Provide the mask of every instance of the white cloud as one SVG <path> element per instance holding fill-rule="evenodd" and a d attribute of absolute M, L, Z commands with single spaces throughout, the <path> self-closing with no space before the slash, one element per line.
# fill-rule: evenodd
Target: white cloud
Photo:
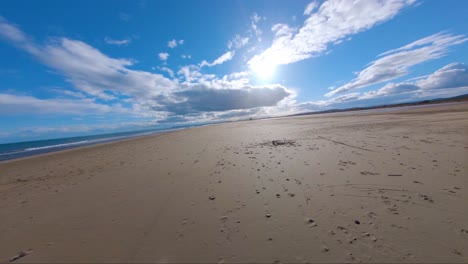
<path fill-rule="evenodd" d="M 372 62 L 369 66 L 357 74 L 357 77 L 351 81 L 337 88 L 326 94 L 326 96 L 330 96 L 341 93 L 365 87 L 371 85 L 394 79 L 408 74 L 409 67 L 431 60 L 440 58 L 444 56 L 448 53 L 450 47 L 454 45 L 460 44 L 468 40 L 464 35 L 454 35 L 441 33 L 437 33 L 428 37 L 423 38 L 397 49 L 391 50 L 383 53 L 378 56 L 384 56 Z"/>
<path fill-rule="evenodd" d="M 227 47 L 228 45 L 228 49 L 234 49 L 232 48 L 239 49 L 243 47 L 248 44 L 249 40 L 249 38 L 247 37 L 241 37 L 240 35 L 236 34 L 234 38 L 228 42 Z"/>
<path fill-rule="evenodd" d="M 429 95 L 437 90 L 449 90 L 461 88 L 468 88 L 468 65 L 461 63 L 451 63 L 441 68 L 429 75 L 417 78 L 415 81 L 408 80 L 400 83 L 390 83 L 379 89 L 374 91 L 370 91 L 365 93 L 362 98 L 371 98 L 410 93 L 415 95 L 422 94 Z"/>
<path fill-rule="evenodd" d="M 24 34 L 16 25 L 10 24 L 1 16 L 0 17 L 0 29 L 1 35 L 7 39 L 8 40 L 14 41 L 20 43 L 27 42 L 28 40 L 26 36 Z"/>
<path fill-rule="evenodd" d="M 420 80 L 414 83 L 423 89 L 429 90 L 442 89 L 464 87 L 468 87 L 468 65 L 461 63 L 451 63 L 438 70 L 426 78 Z"/>
<path fill-rule="evenodd" d="M 168 47 L 171 48 L 175 48 L 177 45 L 177 41 L 174 39 L 170 41 L 168 41 Z"/>
<path fill-rule="evenodd" d="M 232 59 L 235 53 L 234 51 L 229 51 L 225 53 L 218 58 L 209 65 L 210 66 L 218 65 L 223 63 Z"/>
<path fill-rule="evenodd" d="M 182 85 L 189 86 L 204 85 L 211 88 L 216 89 L 237 89 L 240 87 L 244 87 L 249 85 L 250 81 L 248 77 L 250 76 L 248 72 L 234 72 L 230 74 L 224 76 L 220 78 L 213 74 L 204 74 L 200 72 L 200 67 L 196 65 L 187 65 L 182 67 L 177 73 L 180 76 L 179 79 Z"/>
<path fill-rule="evenodd" d="M 51 91 L 65 96 L 66 97 L 78 98 L 82 99 L 86 98 L 86 95 L 84 93 L 75 91 L 68 90 L 57 88 L 55 89 L 51 89 Z"/>
<path fill-rule="evenodd" d="M 152 108 L 157 111 L 165 111 L 173 113 L 177 115 L 182 115 L 199 112 L 217 112 L 224 111 L 245 109 L 261 107 L 274 106 L 284 99 L 292 95 L 292 92 L 279 85 L 258 87 L 256 86 L 249 86 L 234 88 L 215 89 L 200 84 L 196 85 L 191 85 L 180 91 L 172 93 L 170 96 L 158 98 L 158 104 Z"/>
<path fill-rule="evenodd" d="M 159 53 L 158 55 L 160 60 L 164 61 L 168 60 L 168 59 L 170 55 L 167 53 Z"/>
<path fill-rule="evenodd" d="M 178 45 L 182 45 L 184 42 L 184 40 L 179 40 L 173 39 L 167 42 L 169 43 L 167 44 L 169 48 L 174 48 L 178 46 Z"/>
<path fill-rule="evenodd" d="M 162 91 L 167 90 L 174 86 L 173 82 L 160 75 L 141 71 L 127 69 L 126 67 L 133 65 L 134 61 L 126 59 L 116 59 L 108 57 L 92 47 L 80 41 L 73 40 L 62 38 L 53 43 L 43 47 L 38 46 L 39 53 L 34 54 L 47 65 L 57 70 L 67 77 L 67 80 L 74 84 L 78 89 L 88 94 L 105 99 L 115 99 L 114 93 L 117 93 L 144 98 L 152 94 L 156 94 Z"/>
<path fill-rule="evenodd" d="M 174 73 L 170 68 L 166 67 L 157 67 L 162 71 L 168 73 L 171 78 L 174 78 Z"/>
<path fill-rule="evenodd" d="M 96 103 L 90 99 L 82 99 L 78 100 L 74 99 L 41 99 L 30 96 L 8 94 L 0 94 L 0 113 L 3 115 L 26 114 L 34 113 L 37 114 L 41 113 L 44 114 L 87 114 L 91 113 L 96 114 L 103 114 L 113 112 L 121 113 L 127 111 L 117 104 L 110 106 Z"/>
<path fill-rule="evenodd" d="M 342 41 L 351 35 L 358 33 L 371 28 L 376 25 L 392 18 L 396 15 L 405 7 L 414 3 L 416 0 L 390 0 L 386 1 L 376 0 L 358 0 L 354 1 L 344 0 L 331 0 L 323 3 L 320 7 L 317 12 L 311 14 L 298 31 L 290 30 L 281 34 L 276 35 L 271 46 L 261 53 L 250 59 L 248 63 L 250 66 L 260 65 L 264 65 L 268 63 L 279 64 L 289 64 L 315 56 L 327 51 L 329 45 Z M 284 24 L 283 28 L 291 28 Z"/>
<path fill-rule="evenodd" d="M 257 23 L 263 18 L 256 13 L 254 13 L 251 17 L 252 22 Z"/>
<path fill-rule="evenodd" d="M 1 15 L 0 18 L 0 36 L 8 41 L 13 43 L 19 47 L 31 53 L 36 53 L 38 52 L 37 48 L 33 45 L 32 46 L 30 38 L 23 33 L 19 28 L 18 26 L 10 23 L 4 19 Z"/>
<path fill-rule="evenodd" d="M 267 86 L 254 86 L 248 85 L 248 74 L 243 72 L 227 75 L 220 79 L 211 74 L 201 74 L 200 66 L 192 65 L 184 66 L 177 73 L 186 80 L 181 84 L 178 79 L 169 79 L 160 74 L 155 74 L 150 72 L 128 69 L 136 62 L 130 59 L 112 58 L 83 42 L 66 38 L 55 38 L 42 45 L 31 40 L 16 26 L 0 20 L 0 30 L 0 36 L 6 39 L 18 48 L 25 51 L 53 70 L 65 77 L 66 81 L 72 84 L 77 91 L 63 94 L 76 98 L 71 99 L 42 99 L 29 96 L 19 96 L 8 94 L 2 94 L 0 108 L 2 112 L 33 113 L 103 113 L 128 112 L 134 115 L 161 118 L 183 114 L 192 115 L 200 115 L 204 111 L 223 112 L 251 108 L 272 107 L 286 101 L 295 94 L 281 85 Z M 206 63 L 211 66 L 218 65 L 233 58 L 235 52 L 231 51 L 222 55 L 211 63 Z M 105 104 L 97 104 L 101 99 L 108 100 Z M 170 74 L 170 70 L 161 68 Z"/>
<path fill-rule="evenodd" d="M 105 37 L 104 40 L 107 44 L 120 46 L 127 45 L 131 42 L 131 39 L 124 39 L 120 40 L 114 39 L 107 37 Z"/>
<path fill-rule="evenodd" d="M 250 97 L 253 94 L 235 91 L 249 86 L 248 80 L 244 80 L 249 74 L 245 72 L 234 73 L 219 79 L 215 78 L 209 81 L 202 82 L 203 76 L 200 72 L 196 84 L 188 85 L 182 92 L 171 99 L 178 101 L 174 104 L 170 103 L 163 103 L 159 107 L 166 108 L 177 115 L 167 119 L 168 122 L 187 122 L 204 120 L 208 121 L 223 120 L 235 120 L 247 117 L 263 117 L 331 109 L 384 104 L 422 100 L 426 98 L 448 97 L 468 93 L 468 66 L 461 63 L 452 63 L 428 75 L 415 78 L 399 83 L 391 83 L 386 85 L 378 90 L 365 93 L 353 92 L 340 95 L 327 100 L 322 100 L 295 104 L 295 92 L 278 85 L 279 90 L 275 92 L 266 90 L 258 91 L 258 96 L 267 96 L 271 99 L 270 103 L 263 101 L 254 101 L 256 108 L 244 107 L 235 104 L 237 98 Z M 226 105 L 223 111 L 216 111 L 220 105 Z M 194 114 L 187 116 L 179 116 L 187 113 L 190 109 Z M 209 105 L 212 100 L 223 103 Z M 221 101 L 216 97 L 222 95 L 230 95 L 223 97 Z M 284 97 L 280 96 L 283 92 L 290 94 Z M 234 101 L 226 102 L 227 97 Z M 192 93 L 196 96 L 190 100 Z M 209 108 L 210 112 L 204 112 Z M 273 88 L 268 86 L 263 88 Z"/>
<path fill-rule="evenodd" d="M 414 93 L 414 97 L 410 97 L 412 101 L 428 99 L 443 98 L 448 98 L 468 94 L 468 86 L 464 86 L 464 87 L 453 88 L 449 89 L 443 89 L 429 90 L 421 89 Z"/>
<path fill-rule="evenodd" d="M 251 23 L 251 29 L 257 38 L 258 41 L 261 41 L 261 35 L 263 34 L 262 29 L 261 31 L 258 27 L 258 23 L 262 20 L 265 20 L 265 17 L 262 17 L 257 14 L 257 13 L 255 13 L 250 17 Z"/>
<path fill-rule="evenodd" d="M 366 92 L 362 98 L 369 99 L 367 98 L 383 97 L 391 95 L 395 95 L 402 94 L 411 93 L 420 89 L 421 88 L 416 85 L 412 84 L 412 83 L 405 82 L 403 83 L 399 83 L 397 84 L 393 83 L 389 83 L 385 85 L 385 86 L 375 91 L 372 91 Z"/>
<path fill-rule="evenodd" d="M 367 92 L 357 97 L 360 100 L 365 99 L 380 98 L 389 96 L 404 95 L 410 98 L 413 97 L 425 97 L 433 95 L 436 96 L 451 95 L 453 90 L 455 91 L 455 95 L 460 94 L 460 91 L 468 92 L 468 66 L 462 63 L 451 63 L 426 76 L 415 78 L 398 83 L 389 83 L 379 89 Z M 437 90 L 444 90 L 443 92 Z"/>
<path fill-rule="evenodd" d="M 389 83 L 379 89 L 363 93 L 353 92 L 342 94 L 327 100 L 314 101 L 297 104 L 292 107 L 296 112 L 305 112 L 323 110 L 338 108 L 361 107 L 372 105 L 390 104 L 417 101 L 428 99 L 452 97 L 468 93 L 468 66 L 462 63 L 451 63 L 428 75 L 410 79 L 399 83 Z"/>
<path fill-rule="evenodd" d="M 200 63 L 200 67 L 208 66 L 209 67 L 222 64 L 227 61 L 231 60 L 234 56 L 235 55 L 235 51 L 229 51 L 223 54 L 212 62 L 210 63 L 205 60 L 204 60 Z"/>
<path fill-rule="evenodd" d="M 4 20 L 0 20 L 0 29 L 9 29 L 7 30 L 0 30 L 0 36 L 6 39 L 20 49 L 24 50 L 32 55 L 49 67 L 57 71 L 66 77 L 66 80 L 74 85 L 77 89 L 86 94 L 108 100 L 113 100 L 119 94 L 141 98 L 147 98 L 166 91 L 172 90 L 175 86 L 174 82 L 159 74 L 153 74 L 148 72 L 128 69 L 127 67 L 133 65 L 134 61 L 129 59 L 113 58 L 109 57 L 92 47 L 83 42 L 66 38 L 57 38 L 53 39 L 44 45 L 38 45 L 31 40 L 20 30 L 14 25 L 10 24 Z"/>
<path fill-rule="evenodd" d="M 189 54 L 183 54 L 182 53 L 181 58 L 186 59 L 191 59 L 191 55 Z"/>
<path fill-rule="evenodd" d="M 226 75 L 221 78 L 217 78 L 213 75 L 201 75 L 196 84 L 202 84 L 209 87 L 216 89 L 239 89 L 239 87 L 245 87 L 249 86 L 250 81 L 248 77 L 250 73 L 244 72 L 237 72 Z"/>
<path fill-rule="evenodd" d="M 199 66 L 193 65 L 188 65 L 181 67 L 181 68 L 177 73 L 185 79 L 185 81 L 189 83 L 194 82 L 198 80 L 202 77 Z"/>
<path fill-rule="evenodd" d="M 304 15 L 311 15 L 314 10 L 319 6 L 319 3 L 317 1 L 313 1 L 307 5 L 304 11 Z"/>

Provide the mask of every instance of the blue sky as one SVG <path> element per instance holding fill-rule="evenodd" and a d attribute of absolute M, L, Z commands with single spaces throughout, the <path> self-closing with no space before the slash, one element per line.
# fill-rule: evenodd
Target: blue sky
<path fill-rule="evenodd" d="M 29 140 L 144 129 L 185 124 L 267 117 L 338 108 L 395 103 L 468 94 L 468 42 L 466 16 L 468 9 L 468 1 L 404 0 L 250 1 L 31 1 L 0 1 L 0 143 Z"/>

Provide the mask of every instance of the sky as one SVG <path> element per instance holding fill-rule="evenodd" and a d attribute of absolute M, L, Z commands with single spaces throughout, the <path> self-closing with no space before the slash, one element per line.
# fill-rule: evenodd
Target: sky
<path fill-rule="evenodd" d="M 169 127 L 175 126 L 278 116 L 331 109 L 379 105 L 455 96 L 468 93 L 468 22 L 468 1 L 452 0 L 368 0 L 288 1 L 268 0 L 130 1 L 108 0 L 58 1 L 0 0 L 0 143 Z"/>

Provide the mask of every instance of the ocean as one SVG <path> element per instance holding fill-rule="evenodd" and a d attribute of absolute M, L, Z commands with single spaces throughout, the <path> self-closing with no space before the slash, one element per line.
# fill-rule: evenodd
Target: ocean
<path fill-rule="evenodd" d="M 46 153 L 86 146 L 94 145 L 102 143 L 111 142 L 148 135 L 156 134 L 176 130 L 183 128 L 174 128 L 175 129 L 137 131 L 113 133 L 96 135 L 83 136 L 52 139 L 31 141 L 12 143 L 0 144 L 0 161 L 8 160 L 25 157 Z"/>

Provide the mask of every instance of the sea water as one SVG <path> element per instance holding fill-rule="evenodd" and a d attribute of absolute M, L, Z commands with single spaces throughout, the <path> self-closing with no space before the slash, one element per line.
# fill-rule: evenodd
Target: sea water
<path fill-rule="evenodd" d="M 57 151 L 102 143 L 117 141 L 125 139 L 160 133 L 175 130 L 177 129 L 167 129 L 163 130 L 150 130 L 140 131 L 124 132 L 94 135 L 73 137 L 52 139 L 31 141 L 12 143 L 0 144 L 0 161 L 7 160 L 35 155 Z"/>

